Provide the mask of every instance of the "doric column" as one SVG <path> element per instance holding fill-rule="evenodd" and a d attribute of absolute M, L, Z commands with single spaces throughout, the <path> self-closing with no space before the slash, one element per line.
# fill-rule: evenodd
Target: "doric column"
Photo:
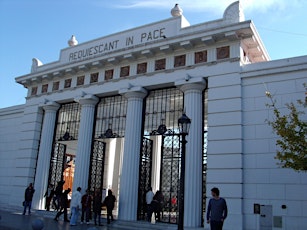
<path fill-rule="evenodd" d="M 38 157 L 35 178 L 35 190 L 33 202 L 32 206 L 36 209 L 45 209 L 45 202 L 44 195 L 46 191 L 48 186 L 47 182 L 48 182 L 50 163 L 51 154 L 52 150 L 52 146 L 54 134 L 57 111 L 59 109 L 60 105 L 55 102 L 47 102 L 42 105 L 43 110 L 45 111 L 43 121 L 41 137 Z"/>
<path fill-rule="evenodd" d="M 93 129 L 94 116 L 95 112 L 95 107 L 98 101 L 97 97 L 93 95 L 85 95 L 74 100 L 81 104 L 81 114 L 79 131 L 78 136 L 78 141 L 76 154 L 75 169 L 73 187 L 72 191 L 76 191 L 77 187 L 81 187 L 83 193 L 87 189 L 88 185 L 89 169 L 90 163 L 91 149 Z"/>
<path fill-rule="evenodd" d="M 136 220 L 137 214 L 138 192 L 139 170 L 140 150 L 142 134 L 141 132 L 142 122 L 142 116 L 143 98 L 147 95 L 147 91 L 140 87 L 133 87 L 129 89 L 120 90 L 120 94 L 123 94 L 128 100 L 128 104 L 127 111 L 125 132 L 124 149 L 123 162 L 121 175 L 120 180 L 119 208 L 118 218 L 121 220 L 125 220 L 132 221 Z"/>
<path fill-rule="evenodd" d="M 185 166 L 185 179 L 184 202 L 184 227 L 200 227 L 202 218 L 202 174 L 203 150 L 202 146 L 203 140 L 203 106 L 202 93 L 206 86 L 206 81 L 200 77 L 177 82 L 176 85 L 180 86 L 180 90 L 184 92 L 184 105 L 186 114 L 191 120 L 191 124 L 189 133 L 187 137 Z"/>

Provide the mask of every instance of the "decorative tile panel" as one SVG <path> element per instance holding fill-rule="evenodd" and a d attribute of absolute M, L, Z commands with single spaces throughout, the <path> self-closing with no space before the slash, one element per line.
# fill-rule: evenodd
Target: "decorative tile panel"
<path fill-rule="evenodd" d="M 207 62 L 207 51 L 205 50 L 206 51 L 195 52 L 195 64 L 201 63 L 203 62 Z"/>
<path fill-rule="evenodd" d="M 42 88 L 41 93 L 47 93 L 48 89 L 48 84 L 44 84 L 43 86 L 42 84 Z"/>
<path fill-rule="evenodd" d="M 105 80 L 108 80 L 113 79 L 114 70 L 112 69 L 108 70 L 106 70 L 105 73 Z"/>
<path fill-rule="evenodd" d="M 120 77 L 125 77 L 129 76 L 130 68 L 130 66 L 123 66 L 125 67 L 121 67 L 120 72 Z"/>
<path fill-rule="evenodd" d="M 160 59 L 155 61 L 155 68 L 156 72 L 158 70 L 164 70 L 166 67 L 166 59 L 164 58 L 165 59 Z"/>
<path fill-rule="evenodd" d="M 226 47 L 221 47 L 217 48 L 217 58 L 218 60 L 221 59 L 229 58 L 230 56 L 230 50 L 229 46 L 224 46 Z"/>
<path fill-rule="evenodd" d="M 147 71 L 147 63 L 145 62 L 143 63 L 139 63 L 137 66 L 137 74 L 140 74 L 148 72 Z"/>
<path fill-rule="evenodd" d="M 59 81 L 55 82 L 53 82 L 52 92 L 53 91 L 59 90 Z"/>
<path fill-rule="evenodd" d="M 77 86 L 84 85 L 84 81 L 85 77 L 84 75 L 82 76 L 78 76 L 77 79 Z"/>
<path fill-rule="evenodd" d="M 185 66 L 186 60 L 186 55 L 182 55 L 178 56 L 175 56 L 174 59 L 174 67 L 176 67 Z"/>
<path fill-rule="evenodd" d="M 32 96 L 37 94 L 37 87 L 32 87 L 31 92 L 31 94 Z"/>
<path fill-rule="evenodd" d="M 90 83 L 93 83 L 98 82 L 99 73 L 98 72 L 96 73 L 92 73 L 90 76 Z"/>
<path fill-rule="evenodd" d="M 70 88 L 71 87 L 71 83 L 72 79 L 66 79 L 64 84 L 64 88 Z"/>

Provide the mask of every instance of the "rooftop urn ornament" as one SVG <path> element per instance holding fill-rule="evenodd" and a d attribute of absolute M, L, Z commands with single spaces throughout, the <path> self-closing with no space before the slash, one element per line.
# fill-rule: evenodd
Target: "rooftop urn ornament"
<path fill-rule="evenodd" d="M 74 35 L 72 35 L 70 40 L 68 40 L 68 43 L 70 47 L 78 45 L 78 41 L 76 39 Z"/>
<path fill-rule="evenodd" d="M 179 6 L 178 4 L 175 4 L 174 8 L 172 8 L 171 13 L 172 16 L 174 17 L 181 16 L 183 12 L 183 11 Z"/>

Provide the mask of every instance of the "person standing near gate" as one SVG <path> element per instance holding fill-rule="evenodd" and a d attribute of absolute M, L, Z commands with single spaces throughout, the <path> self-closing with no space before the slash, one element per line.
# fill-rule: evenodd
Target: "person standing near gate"
<path fill-rule="evenodd" d="M 26 187 L 24 198 L 24 208 L 23 215 L 25 215 L 26 211 L 27 206 L 28 208 L 28 215 L 31 215 L 31 207 L 33 195 L 35 191 L 34 187 L 33 189 L 33 185 L 31 182 L 27 188 Z"/>
<path fill-rule="evenodd" d="M 94 221 L 95 225 L 97 225 L 97 219 L 98 217 L 98 222 L 99 226 L 102 226 L 101 221 L 101 217 L 102 203 L 102 199 L 101 192 L 100 190 L 96 190 L 94 195 L 93 202 Z"/>
<path fill-rule="evenodd" d="M 152 208 L 154 213 L 155 213 L 155 220 L 159 222 L 161 221 L 161 213 L 164 202 L 164 197 L 161 191 L 158 190 L 154 196 L 151 205 Z"/>
<path fill-rule="evenodd" d="M 55 209 L 58 211 L 60 204 L 59 206 L 61 199 L 61 197 L 63 192 L 63 188 L 65 181 L 61 180 L 63 181 L 59 181 L 56 187 L 55 192 Z"/>
<path fill-rule="evenodd" d="M 73 192 L 71 202 L 71 214 L 70 225 L 72 226 L 76 226 L 76 223 L 79 216 L 79 210 L 81 207 L 81 200 L 82 196 L 81 191 L 81 187 L 79 187 L 78 186 L 77 191 Z"/>
<path fill-rule="evenodd" d="M 105 206 L 106 204 L 107 210 L 107 223 L 110 224 L 110 217 L 112 222 L 114 220 L 112 212 L 114 208 L 116 199 L 114 195 L 113 195 L 111 190 L 108 190 L 108 194 L 103 203 Z"/>
<path fill-rule="evenodd" d="M 151 205 L 152 199 L 153 201 L 154 194 L 152 190 L 152 188 L 151 186 L 146 194 L 146 198 L 147 210 L 147 221 L 150 222 L 151 222 L 152 209 Z"/>
<path fill-rule="evenodd" d="M 46 196 L 46 200 L 45 209 L 48 211 L 50 211 L 50 205 L 54 195 L 54 191 L 52 183 L 51 185 L 50 183 L 44 196 L 45 198 Z"/>
<path fill-rule="evenodd" d="M 83 224 L 84 220 L 84 216 L 85 214 L 86 223 L 89 224 L 89 220 L 91 215 L 91 211 L 92 197 L 90 193 L 90 190 L 88 189 L 87 188 L 86 192 L 87 193 L 82 196 L 82 202 L 81 200 L 82 206 L 82 211 L 81 220 L 81 224 Z"/>
<path fill-rule="evenodd" d="M 213 230 L 222 230 L 224 221 L 226 219 L 228 212 L 227 204 L 225 199 L 220 197 L 220 192 L 218 188 L 215 187 L 211 189 L 211 194 L 213 198 L 210 199 L 209 202 L 207 210 L 207 223 L 210 223 L 210 229 Z"/>

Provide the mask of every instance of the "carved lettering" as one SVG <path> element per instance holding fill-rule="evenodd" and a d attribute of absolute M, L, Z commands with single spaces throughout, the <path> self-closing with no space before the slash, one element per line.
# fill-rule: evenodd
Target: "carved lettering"
<path fill-rule="evenodd" d="M 89 57 L 94 55 L 108 51 L 114 50 L 118 48 L 118 44 L 119 40 L 116 40 L 109 42 L 98 45 L 74 52 L 69 54 L 69 61 L 75 61 Z"/>
<path fill-rule="evenodd" d="M 131 37 L 126 38 L 126 46 L 133 45 L 133 41 L 134 37 L 133 36 Z"/>
<path fill-rule="evenodd" d="M 158 39 L 165 38 L 165 33 L 166 27 L 161 27 L 163 28 L 158 28 L 145 32 L 141 32 L 138 34 L 134 36 L 129 36 L 123 39 L 122 41 L 118 40 L 105 41 L 101 41 L 97 44 L 90 47 L 86 47 L 77 51 L 69 53 L 68 58 L 68 62 L 74 61 L 78 61 L 86 59 L 92 58 L 98 55 L 102 55 L 104 53 L 114 51 L 114 50 L 134 45 L 135 42 L 134 37 L 137 37 L 141 40 L 137 40 L 136 45 L 142 43 L 146 42 L 150 42 Z"/>
<path fill-rule="evenodd" d="M 150 31 L 146 33 L 146 32 L 141 34 L 141 42 L 147 42 L 161 38 L 164 38 L 165 37 L 164 32 L 165 28 L 161 28 L 159 29 L 155 29 L 157 30 Z"/>

